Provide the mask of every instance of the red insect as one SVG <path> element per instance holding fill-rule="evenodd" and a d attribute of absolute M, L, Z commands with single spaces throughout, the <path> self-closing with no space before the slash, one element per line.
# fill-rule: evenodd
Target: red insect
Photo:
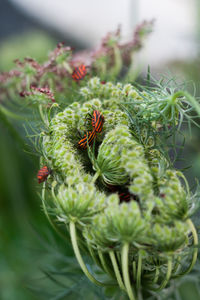
<path fill-rule="evenodd" d="M 72 78 L 77 82 L 85 77 L 87 73 L 86 66 L 83 64 L 79 65 L 81 66 L 75 68 L 72 74 Z"/>
<path fill-rule="evenodd" d="M 99 133 L 102 131 L 104 121 L 104 117 L 99 111 L 95 110 L 94 109 L 92 120 L 92 125 L 95 131 Z"/>
<path fill-rule="evenodd" d="M 90 132 L 84 135 L 84 136 L 78 143 L 78 147 L 82 149 L 86 149 L 87 147 L 87 141 L 89 145 L 92 145 L 94 141 L 95 136 L 96 138 L 96 134 L 95 130 L 94 130 Z"/>
<path fill-rule="evenodd" d="M 129 192 L 127 188 L 122 186 L 118 186 L 112 185 L 107 184 L 108 189 L 113 193 L 116 193 L 117 191 L 120 201 L 120 203 L 125 202 L 130 202 L 133 198 L 133 200 L 137 200 L 136 196 L 130 193 Z"/>
<path fill-rule="evenodd" d="M 119 193 L 120 202 L 129 202 L 131 199 L 131 194 L 127 192 L 128 193 L 124 192 L 121 192 L 123 193 Z"/>
<path fill-rule="evenodd" d="M 166 195 L 163 193 L 161 193 L 160 196 L 161 198 L 165 198 Z"/>
<path fill-rule="evenodd" d="M 37 174 L 38 182 L 39 183 L 41 183 L 45 181 L 50 173 L 51 173 L 47 166 L 43 166 L 38 172 Z"/>

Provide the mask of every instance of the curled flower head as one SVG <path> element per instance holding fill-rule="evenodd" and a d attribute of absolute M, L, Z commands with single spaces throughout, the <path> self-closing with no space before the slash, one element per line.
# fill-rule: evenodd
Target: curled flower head
<path fill-rule="evenodd" d="M 130 289 L 131 283 L 129 276 L 134 271 L 137 278 L 137 290 L 142 279 L 146 282 L 148 287 L 157 288 L 153 276 L 159 276 L 160 289 L 164 288 L 169 280 L 176 260 L 181 261 L 190 248 L 191 244 L 189 237 L 191 231 L 196 244 L 197 238 L 194 227 L 189 219 L 190 193 L 187 187 L 187 183 L 182 173 L 174 170 L 161 142 L 160 125 L 165 119 L 161 113 L 155 117 L 155 111 L 151 108 L 156 96 L 158 102 L 163 100 L 162 95 L 149 93 L 141 91 L 129 84 L 124 85 L 120 83 L 114 84 L 110 82 L 102 84 L 99 78 L 95 77 L 89 80 L 86 86 L 80 88 L 81 101 L 76 101 L 57 113 L 49 120 L 48 129 L 42 136 L 42 149 L 45 162 L 52 168 L 54 183 L 52 191 L 53 195 L 51 209 L 59 222 L 66 225 L 70 230 L 72 244 L 77 258 L 85 274 L 95 283 L 96 279 L 90 274 L 81 257 L 78 246 L 76 229 L 89 253 L 105 272 L 115 276 L 119 286 L 127 291 L 128 296 L 132 300 L 134 296 Z M 95 111 L 102 115 L 104 121 L 101 130 L 96 130 L 92 119 Z M 80 139 L 85 133 L 85 151 L 78 146 Z M 185 272 L 190 272 L 198 253 L 194 249 L 192 263 Z M 163 270 L 167 270 L 167 280 L 163 272 L 157 273 L 157 266 Z M 88 133 L 93 130 L 93 144 Z M 121 262 L 119 266 L 116 260 L 117 256 Z M 172 119 L 178 121 L 176 113 Z M 142 270 L 145 270 L 143 279 Z"/>
<path fill-rule="evenodd" d="M 16 68 L 9 72 L 0 74 L 0 100 L 8 99 L 15 104 L 27 102 L 27 107 L 38 108 L 37 122 L 40 133 L 34 130 L 35 144 L 40 156 L 41 167 L 38 173 L 38 182 L 42 184 L 42 202 L 45 214 L 53 228 L 62 236 L 69 232 L 74 252 L 82 270 L 91 281 L 98 285 L 108 285 L 115 282 L 128 296 L 130 300 L 136 300 L 138 295 L 149 295 L 152 291 L 161 290 L 169 284 L 171 278 L 183 276 L 191 271 L 197 259 L 198 238 L 195 227 L 189 217 L 193 211 L 194 197 L 182 172 L 175 169 L 171 156 L 176 150 L 177 145 L 171 145 L 170 137 L 174 142 L 184 120 L 190 129 L 192 123 L 196 124 L 196 117 L 200 115 L 200 107 L 197 101 L 185 91 L 157 83 L 148 88 L 133 82 L 134 76 L 132 69 L 134 52 L 141 48 L 143 40 L 152 29 L 152 22 L 143 22 L 136 30 L 131 40 L 125 43 L 120 42 L 120 29 L 106 36 L 98 48 L 91 51 L 73 53 L 72 48 L 59 43 L 44 62 L 40 63 L 31 58 L 26 58 L 22 61 L 16 60 Z M 112 280 L 102 282 L 94 276 L 84 262 L 79 245 Z M 9 102 L 8 109 L 2 107 L 2 114 L 13 115 L 9 110 L 13 106 Z M 186 260 L 191 260 L 189 264 L 185 265 Z M 115 82 L 118 78 L 122 82 Z"/>

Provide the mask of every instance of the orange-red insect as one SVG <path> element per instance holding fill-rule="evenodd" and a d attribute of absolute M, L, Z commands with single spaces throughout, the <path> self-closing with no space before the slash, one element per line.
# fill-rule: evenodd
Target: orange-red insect
<path fill-rule="evenodd" d="M 50 171 L 47 166 L 43 166 L 38 172 L 37 174 L 38 182 L 39 183 L 41 183 L 45 181 L 50 173 Z"/>
<path fill-rule="evenodd" d="M 81 66 L 75 68 L 72 74 L 72 78 L 76 81 L 77 81 L 77 82 L 85 77 L 87 73 L 86 66 L 83 64 L 79 65 Z"/>
<path fill-rule="evenodd" d="M 103 127 L 104 121 L 104 117 L 99 111 L 95 110 L 94 109 L 92 120 L 92 125 L 95 131 L 99 133 L 101 132 Z"/>
<path fill-rule="evenodd" d="M 95 136 L 96 138 L 96 134 L 95 130 L 94 130 L 90 132 L 84 135 L 84 136 L 78 143 L 78 147 L 82 149 L 86 149 L 87 147 L 87 141 L 89 145 L 92 145 L 94 141 Z"/>

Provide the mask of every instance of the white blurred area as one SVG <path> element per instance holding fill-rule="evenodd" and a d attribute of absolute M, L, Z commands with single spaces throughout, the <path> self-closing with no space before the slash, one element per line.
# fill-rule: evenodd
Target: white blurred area
<path fill-rule="evenodd" d="M 131 34 L 136 25 L 144 20 L 156 19 L 154 31 L 147 42 L 145 48 L 139 56 L 140 63 L 144 66 L 148 64 L 155 68 L 162 66 L 173 60 L 183 60 L 191 58 L 196 55 L 196 36 L 195 29 L 196 25 L 195 0 L 98 0 L 19 0 L 10 0 L 31 16 L 43 23 L 59 31 L 67 36 L 69 35 L 91 47 L 97 45 L 102 37 L 109 31 L 115 30 L 120 23 L 123 35 L 126 39 Z"/>

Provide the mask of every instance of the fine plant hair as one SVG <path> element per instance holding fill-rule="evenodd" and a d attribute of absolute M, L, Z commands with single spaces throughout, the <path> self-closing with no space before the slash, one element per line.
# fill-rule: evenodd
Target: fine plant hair
<path fill-rule="evenodd" d="M 102 66 L 99 56 L 91 64 L 87 76 L 76 83 L 72 78 L 73 64 L 72 49 L 59 44 L 46 64 L 40 65 L 30 58 L 18 64 L 19 70 L 17 84 L 10 73 L 2 75 L 2 88 L 5 93 L 5 84 L 11 84 L 8 94 L 13 100 L 6 102 L 4 93 L 0 111 L 6 120 L 20 118 L 19 123 L 25 119 L 24 127 L 31 151 L 40 157 L 38 170 L 44 166 L 48 166 L 49 174 L 42 181 L 40 195 L 43 210 L 51 226 L 64 242 L 71 242 L 76 259 L 87 280 L 77 270 L 77 265 L 73 268 L 73 260 L 63 257 L 61 264 L 66 266 L 59 271 L 52 267 L 43 270 L 45 277 L 60 288 L 53 299 L 61 299 L 68 296 L 76 290 L 79 298 L 78 286 L 84 283 L 90 287 L 91 283 L 110 291 L 111 299 L 161 299 L 173 292 L 180 279 L 189 274 L 196 265 L 198 250 L 198 238 L 197 229 L 191 218 L 199 209 L 199 187 L 195 192 L 191 191 L 184 173 L 175 166 L 185 142 L 183 126 L 192 133 L 192 126 L 199 127 L 200 107 L 199 100 L 190 95 L 184 88 L 176 85 L 174 79 L 155 81 L 149 71 L 146 85 L 128 81 L 126 76 L 119 81 L 115 80 L 120 74 L 124 57 L 135 44 L 121 46 L 118 41 L 118 31 L 114 36 L 109 34 L 103 44 Z M 89 138 L 89 132 L 96 131 L 92 124 L 92 117 L 95 110 L 99 111 L 104 118 L 102 130 L 94 134 L 92 144 Z M 86 149 L 80 148 L 79 141 L 86 135 Z M 65 276 L 71 276 L 71 287 L 65 285 L 64 280 Z M 98 288 L 97 293 L 103 298 L 103 290 Z M 21 107 L 21 103 L 24 110 L 13 111 L 17 107 Z M 44 291 L 44 297 L 50 297 L 50 293 Z M 20 92 L 14 101 L 14 94 Z M 111 51 L 105 52 L 104 46 Z M 105 69 L 111 72 L 106 75 Z M 128 74 L 130 79 L 130 68 Z"/>

